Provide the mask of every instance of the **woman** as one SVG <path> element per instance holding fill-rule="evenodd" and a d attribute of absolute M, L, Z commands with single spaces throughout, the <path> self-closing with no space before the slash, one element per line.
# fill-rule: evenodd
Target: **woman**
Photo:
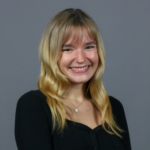
<path fill-rule="evenodd" d="M 38 83 L 39 90 L 29 92 L 23 95 L 19 100 L 17 106 L 16 113 L 15 132 L 16 142 L 19 150 L 91 150 L 95 149 L 106 150 L 131 150 L 129 135 L 125 116 L 123 108 L 120 102 L 116 99 L 107 95 L 102 83 L 102 75 L 104 71 L 105 64 L 103 43 L 97 27 L 92 18 L 80 9 L 66 9 L 55 15 L 49 23 L 43 35 L 40 45 L 39 54 L 41 65 L 41 71 Z"/>

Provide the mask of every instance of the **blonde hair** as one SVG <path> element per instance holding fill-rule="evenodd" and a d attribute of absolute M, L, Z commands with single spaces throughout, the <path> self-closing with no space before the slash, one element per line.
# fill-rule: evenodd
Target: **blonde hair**
<path fill-rule="evenodd" d="M 90 37 L 96 41 L 99 58 L 99 64 L 97 69 L 94 75 L 87 84 L 86 93 L 92 98 L 93 102 L 98 110 L 100 111 L 101 115 L 101 120 L 102 126 L 107 132 L 111 134 L 115 134 L 120 137 L 121 137 L 118 131 L 122 131 L 115 122 L 113 117 L 111 105 L 107 94 L 104 88 L 102 81 L 102 76 L 104 71 L 105 65 L 105 60 L 104 47 L 103 42 L 98 29 L 95 23 L 91 17 L 80 9 L 65 9 L 54 16 L 48 24 L 44 32 L 39 48 L 39 56 L 41 64 L 41 69 L 40 76 L 38 82 L 38 87 L 41 92 L 45 94 L 47 98 L 47 102 L 50 108 L 52 115 L 53 127 L 53 131 L 57 127 L 62 132 L 66 125 L 66 112 L 64 106 L 66 106 L 73 112 L 71 108 L 62 100 L 62 96 L 66 90 L 70 87 L 70 83 L 66 76 L 61 73 L 58 67 L 58 61 L 63 44 L 70 38 L 70 33 L 73 33 L 74 38 L 79 35 L 80 38 L 82 35 L 83 29 L 85 29 Z M 106 122 L 109 128 L 106 128 L 105 123 Z"/>

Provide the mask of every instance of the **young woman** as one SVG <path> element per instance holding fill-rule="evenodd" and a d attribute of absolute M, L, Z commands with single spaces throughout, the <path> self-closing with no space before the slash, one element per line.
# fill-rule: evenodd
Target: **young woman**
<path fill-rule="evenodd" d="M 44 32 L 40 45 L 39 54 L 41 65 L 41 71 L 38 83 L 39 90 L 31 91 L 23 95 L 18 101 L 16 110 L 15 131 L 15 136 L 18 150 L 95 150 L 131 150 L 128 128 L 122 104 L 115 98 L 107 95 L 102 83 L 102 76 L 105 67 L 104 48 L 102 40 L 97 27 L 95 23 L 91 17 L 80 9 L 66 9 L 55 15 L 49 23 Z"/>

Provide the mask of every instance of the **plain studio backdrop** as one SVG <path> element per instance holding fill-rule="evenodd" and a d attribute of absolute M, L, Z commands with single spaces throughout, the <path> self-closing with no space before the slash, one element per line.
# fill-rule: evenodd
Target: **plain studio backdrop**
<path fill-rule="evenodd" d="M 150 78 L 150 0 L 128 0 L 124 1 L 114 0 L 58 0 L 15 0 L 11 1 L 5 0 L 1 0 L 0 3 L 0 150 L 17 150 L 14 135 L 14 125 L 16 104 L 20 96 L 26 92 L 32 90 L 37 89 L 37 83 L 40 70 L 40 64 L 38 58 L 38 47 L 43 32 L 50 19 L 58 12 L 67 8 L 79 8 L 85 11 L 94 19 L 98 26 L 104 42 L 106 53 L 106 67 L 103 79 L 104 85 L 108 94 L 113 96 L 120 100 L 124 107 L 129 128 L 132 147 L 133 150 L 150 150 Z"/>

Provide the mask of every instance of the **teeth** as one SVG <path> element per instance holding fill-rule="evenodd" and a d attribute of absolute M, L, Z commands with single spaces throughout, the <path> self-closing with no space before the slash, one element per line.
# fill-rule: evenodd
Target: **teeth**
<path fill-rule="evenodd" d="M 88 66 L 81 68 L 70 68 L 73 70 L 80 70 L 78 71 L 83 70 L 84 70 L 88 68 Z"/>

